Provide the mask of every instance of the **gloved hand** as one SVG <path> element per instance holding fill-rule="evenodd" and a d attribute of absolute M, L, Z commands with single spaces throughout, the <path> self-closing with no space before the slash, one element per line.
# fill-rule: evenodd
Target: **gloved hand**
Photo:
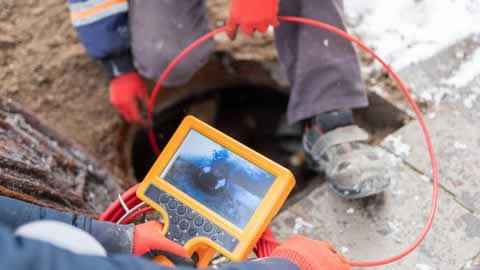
<path fill-rule="evenodd" d="M 127 122 L 145 127 L 148 123 L 141 114 L 139 110 L 138 103 L 142 103 L 145 107 L 148 103 L 148 98 L 145 85 L 143 80 L 137 72 L 131 72 L 117 76 L 110 81 L 110 102 L 122 115 Z"/>
<path fill-rule="evenodd" d="M 227 34 L 233 39 L 237 32 L 239 26 L 245 34 L 250 35 L 256 30 L 260 32 L 266 32 L 269 26 L 277 26 L 279 23 L 277 16 L 279 8 L 279 0 L 231 0 L 230 15 L 227 24 Z"/>
<path fill-rule="evenodd" d="M 135 226 L 133 232 L 132 251 L 133 255 L 140 256 L 144 256 L 150 252 L 159 251 L 163 251 L 178 256 L 187 258 L 189 257 L 187 253 L 182 246 L 168 239 L 162 234 L 163 226 L 160 222 L 156 221 L 149 221 L 149 222 Z"/>
<path fill-rule="evenodd" d="M 157 221 L 150 221 L 148 222 L 134 227 L 132 245 L 132 251 L 133 255 L 146 257 L 150 259 L 154 259 L 158 263 L 170 266 L 188 266 L 192 267 L 196 264 L 190 259 L 190 257 L 183 247 L 176 243 L 166 238 L 162 234 L 163 225 Z"/>
<path fill-rule="evenodd" d="M 347 262 L 341 255 L 337 254 L 331 245 L 326 242 L 317 241 L 300 236 L 296 236 L 291 238 L 281 245 L 273 250 L 272 257 L 284 258 L 297 265 L 302 270 L 350 270 L 351 268 Z"/>

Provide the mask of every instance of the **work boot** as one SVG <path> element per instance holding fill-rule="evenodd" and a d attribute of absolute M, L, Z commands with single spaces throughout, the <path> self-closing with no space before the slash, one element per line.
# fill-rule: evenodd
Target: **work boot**
<path fill-rule="evenodd" d="M 352 111 L 343 111 L 341 112 L 332 112 L 320 114 L 307 122 L 303 138 L 303 144 L 306 155 L 306 162 L 309 167 L 325 176 L 331 188 L 342 197 L 350 199 L 355 199 L 367 197 L 376 194 L 380 193 L 387 189 L 390 184 L 389 167 L 390 164 L 387 159 L 382 157 L 385 152 L 377 146 L 367 144 L 368 138 L 368 134 L 353 123 Z"/>

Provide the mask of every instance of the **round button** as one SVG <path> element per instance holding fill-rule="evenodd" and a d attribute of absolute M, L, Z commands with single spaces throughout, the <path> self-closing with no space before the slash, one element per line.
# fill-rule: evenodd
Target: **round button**
<path fill-rule="evenodd" d="M 168 208 L 173 209 L 174 209 L 178 206 L 178 202 L 174 200 L 170 200 L 172 201 L 168 202 Z"/>
<path fill-rule="evenodd" d="M 214 241 L 216 241 L 218 239 L 216 235 L 215 235 L 210 238 Z"/>
<path fill-rule="evenodd" d="M 165 194 L 161 194 L 159 198 L 160 202 L 165 204 L 166 203 L 170 200 L 170 196 L 164 193 Z"/>
<path fill-rule="evenodd" d="M 191 227 L 188 231 L 188 234 L 191 236 L 195 236 L 197 232 L 196 229 L 192 228 Z"/>
<path fill-rule="evenodd" d="M 171 219 L 171 223 L 173 224 L 177 224 L 179 222 L 180 218 L 177 216 L 173 216 Z"/>
<path fill-rule="evenodd" d="M 185 214 L 187 210 L 185 206 L 182 205 L 177 208 L 177 212 L 180 216 L 181 215 Z"/>
<path fill-rule="evenodd" d="M 183 235 L 184 234 L 180 231 L 176 231 L 174 232 L 174 236 L 176 239 L 180 239 Z"/>
<path fill-rule="evenodd" d="M 204 230 L 207 232 L 208 232 L 212 231 L 213 227 L 211 223 L 207 222 L 204 226 Z"/>
<path fill-rule="evenodd" d="M 187 219 L 192 220 L 195 218 L 196 214 L 192 211 L 193 212 L 189 212 L 187 215 Z"/>
<path fill-rule="evenodd" d="M 217 227 L 215 231 L 216 233 L 220 233 L 221 231 L 221 229 Z"/>
<path fill-rule="evenodd" d="M 185 231 L 189 228 L 189 224 L 188 221 L 184 220 L 182 220 L 179 225 L 179 228 L 184 231 Z"/>
<path fill-rule="evenodd" d="M 194 220 L 194 224 L 197 226 L 201 226 L 204 222 L 203 218 L 199 216 L 197 216 Z"/>

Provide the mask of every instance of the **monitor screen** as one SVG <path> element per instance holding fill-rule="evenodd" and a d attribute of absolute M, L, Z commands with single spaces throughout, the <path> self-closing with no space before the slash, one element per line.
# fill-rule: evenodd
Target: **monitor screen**
<path fill-rule="evenodd" d="M 161 175 L 162 178 L 200 203 L 209 208 L 233 224 L 242 229 L 246 226 L 275 179 L 273 175 L 250 162 L 192 129 L 189 132 Z"/>

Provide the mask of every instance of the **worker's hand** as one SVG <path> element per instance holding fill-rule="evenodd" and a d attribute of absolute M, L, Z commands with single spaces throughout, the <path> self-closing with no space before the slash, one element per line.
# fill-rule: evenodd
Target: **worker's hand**
<path fill-rule="evenodd" d="M 235 38 L 239 26 L 245 34 L 250 35 L 256 30 L 263 33 L 267 31 L 269 26 L 276 26 L 279 24 L 277 16 L 279 5 L 279 0 L 231 0 L 230 15 L 227 24 L 227 32 L 231 39 Z"/>
<path fill-rule="evenodd" d="M 112 79 L 110 83 L 110 102 L 122 115 L 127 122 L 141 126 L 145 126 L 149 124 L 139 110 L 139 104 L 145 107 L 148 103 L 148 98 L 145 85 L 143 80 L 137 72 L 128 72 Z"/>
<path fill-rule="evenodd" d="M 160 222 L 156 221 L 150 221 L 140 225 L 135 225 L 133 234 L 132 251 L 133 254 L 139 256 L 145 256 L 151 253 L 157 252 L 175 255 L 180 257 L 189 258 L 188 254 L 183 247 L 176 243 L 166 238 L 162 233 L 163 226 Z"/>
<path fill-rule="evenodd" d="M 336 253 L 330 243 L 312 240 L 301 236 L 296 236 L 291 238 L 281 245 L 273 250 L 272 257 L 286 258 L 287 259 L 298 266 L 302 270 L 350 270 L 351 268 L 345 259 L 340 255 Z"/>
<path fill-rule="evenodd" d="M 162 233 L 163 225 L 157 221 L 150 221 L 140 225 L 136 225 L 133 232 L 132 253 L 137 256 L 142 256 L 155 261 L 155 262 L 169 266 L 184 266 L 195 267 L 195 262 L 190 257 L 183 247 L 176 243 L 164 237 Z"/>

